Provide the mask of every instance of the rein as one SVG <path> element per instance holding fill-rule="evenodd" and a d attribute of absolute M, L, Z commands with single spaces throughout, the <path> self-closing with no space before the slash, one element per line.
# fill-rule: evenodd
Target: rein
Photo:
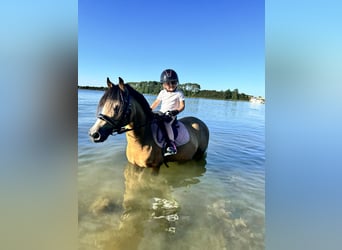
<path fill-rule="evenodd" d="M 125 128 L 125 127 L 130 121 L 129 122 L 129 117 L 131 113 L 131 107 L 130 98 L 129 94 L 123 96 L 120 92 L 120 96 L 123 103 L 123 110 L 122 114 L 119 119 L 115 120 L 112 118 L 108 116 L 101 113 L 96 117 L 108 123 L 112 128 L 112 130 L 111 135 L 120 134 L 137 129 L 137 128 L 141 128 L 153 122 L 150 121 L 146 123 L 141 125 L 135 126 L 132 128 Z"/>
<path fill-rule="evenodd" d="M 130 131 L 147 126 L 149 124 L 157 122 L 158 123 L 160 122 L 167 117 L 164 113 L 154 113 L 154 117 L 152 120 L 148 121 L 144 124 L 139 125 L 132 128 L 125 128 L 125 126 L 129 124 L 130 120 L 129 119 L 132 110 L 131 109 L 130 96 L 129 94 L 123 95 L 120 91 L 120 98 L 123 103 L 123 110 L 122 114 L 119 119 L 114 119 L 108 116 L 101 113 L 96 117 L 108 123 L 112 128 L 111 135 L 121 134 Z M 167 161 L 164 156 L 163 158 L 163 162 L 167 168 L 169 168 L 169 164 L 168 166 Z"/>

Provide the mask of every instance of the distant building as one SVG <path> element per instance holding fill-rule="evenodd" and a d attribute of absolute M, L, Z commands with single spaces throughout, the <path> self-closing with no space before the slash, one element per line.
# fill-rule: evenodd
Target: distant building
<path fill-rule="evenodd" d="M 252 103 L 254 103 L 265 104 L 265 99 L 261 97 L 257 97 L 251 96 L 252 97 L 248 100 Z"/>

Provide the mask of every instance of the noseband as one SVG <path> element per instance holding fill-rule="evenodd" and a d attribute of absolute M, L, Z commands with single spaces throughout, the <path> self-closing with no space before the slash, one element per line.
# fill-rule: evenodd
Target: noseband
<path fill-rule="evenodd" d="M 121 91 L 120 94 L 121 103 L 123 103 L 123 111 L 119 119 L 114 119 L 108 116 L 101 113 L 96 117 L 106 122 L 110 125 L 112 130 L 111 134 L 115 133 L 120 134 L 125 132 L 129 130 L 124 128 L 130 121 L 129 119 L 131 112 L 131 105 L 130 101 L 129 94 L 123 95 Z"/>

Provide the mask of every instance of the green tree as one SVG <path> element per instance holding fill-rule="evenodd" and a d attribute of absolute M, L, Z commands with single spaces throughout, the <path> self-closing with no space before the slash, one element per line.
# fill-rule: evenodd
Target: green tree
<path fill-rule="evenodd" d="M 224 99 L 231 99 L 232 97 L 232 91 L 231 93 L 230 89 L 227 89 L 224 93 Z"/>
<path fill-rule="evenodd" d="M 239 98 L 239 94 L 238 89 L 234 89 L 232 93 L 232 98 L 230 99 L 234 100 L 238 100 Z"/>

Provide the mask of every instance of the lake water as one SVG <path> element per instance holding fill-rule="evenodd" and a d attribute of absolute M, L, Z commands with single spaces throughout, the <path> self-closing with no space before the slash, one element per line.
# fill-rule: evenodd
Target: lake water
<path fill-rule="evenodd" d="M 250 249 L 264 249 L 265 229 L 265 105 L 238 101 L 213 100 L 197 98 L 186 98 L 186 108 L 178 117 L 191 115 L 199 118 L 207 124 L 210 132 L 210 137 L 206 160 L 198 162 L 193 161 L 183 164 L 170 163 L 169 169 L 162 165 L 158 176 L 152 175 L 149 169 L 140 171 L 127 162 L 125 154 L 126 138 L 124 134 L 109 137 L 104 143 L 98 144 L 92 143 L 88 136 L 88 131 L 96 119 L 95 115 L 97 104 L 103 92 L 90 90 L 78 90 L 78 191 L 79 249 L 165 250 Z M 150 105 L 156 96 L 145 95 Z"/>

